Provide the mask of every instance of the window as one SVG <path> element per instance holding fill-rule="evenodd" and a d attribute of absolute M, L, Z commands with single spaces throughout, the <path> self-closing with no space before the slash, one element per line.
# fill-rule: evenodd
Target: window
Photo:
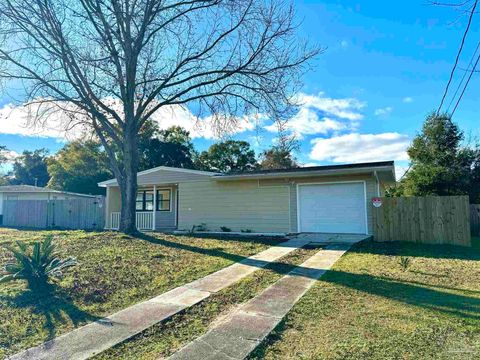
<path fill-rule="evenodd" d="M 153 191 L 149 190 L 141 190 L 137 192 L 136 205 L 136 211 L 153 211 Z"/>
<path fill-rule="evenodd" d="M 154 207 L 154 195 L 152 190 L 140 190 L 137 192 L 136 203 L 136 211 L 153 211 Z M 155 207 L 157 211 L 171 211 L 171 189 L 158 189 L 157 192 L 157 202 Z"/>
<path fill-rule="evenodd" d="M 157 199 L 156 210 L 159 211 L 170 211 L 171 209 L 171 190 L 169 189 L 159 189 L 161 190 L 157 190 Z"/>

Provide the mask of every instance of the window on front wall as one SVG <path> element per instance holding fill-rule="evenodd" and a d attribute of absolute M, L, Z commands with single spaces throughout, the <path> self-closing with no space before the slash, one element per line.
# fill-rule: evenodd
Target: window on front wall
<path fill-rule="evenodd" d="M 157 191 L 157 199 L 156 210 L 159 211 L 170 211 L 171 209 L 171 190 L 169 189 L 160 189 L 158 190 Z"/>
<path fill-rule="evenodd" d="M 153 191 L 149 190 L 140 190 L 137 192 L 136 205 L 136 211 L 153 211 L 154 202 L 153 199 Z"/>

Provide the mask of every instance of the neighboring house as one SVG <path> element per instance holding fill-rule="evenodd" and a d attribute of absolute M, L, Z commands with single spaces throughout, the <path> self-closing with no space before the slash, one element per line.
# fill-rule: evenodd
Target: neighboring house
<path fill-rule="evenodd" d="M 220 231 L 220 227 L 228 227 L 233 231 L 250 230 L 254 232 L 279 233 L 312 232 L 372 234 L 371 198 L 384 195 L 385 187 L 395 182 L 394 161 L 369 163 L 310 167 L 282 170 L 270 170 L 231 174 L 225 174 L 168 167 L 163 166 L 140 172 L 137 176 L 139 188 L 137 196 L 137 229 L 142 230 L 189 230 L 196 225 L 205 224 L 209 231 Z M 106 229 L 118 229 L 120 220 L 121 198 L 117 181 L 113 179 L 98 184 L 107 189 L 106 208 Z"/>
<path fill-rule="evenodd" d="M 4 210 L 4 201 L 9 200 L 63 200 L 88 197 L 91 198 L 95 198 L 95 196 L 83 194 L 60 191 L 47 188 L 28 185 L 9 185 L 5 186 L 0 186 L 0 219 L 3 218 Z"/>

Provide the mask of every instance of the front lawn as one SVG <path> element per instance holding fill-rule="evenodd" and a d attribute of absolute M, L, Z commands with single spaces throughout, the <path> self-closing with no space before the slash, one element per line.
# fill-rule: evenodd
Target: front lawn
<path fill-rule="evenodd" d="M 86 323 L 204 276 L 278 243 L 280 239 L 239 239 L 203 238 L 155 234 L 149 234 L 138 238 L 111 232 L 58 231 L 20 231 L 9 229 L 0 229 L 0 245 L 19 240 L 30 242 L 43 239 L 48 234 L 53 234 L 62 257 L 71 256 L 77 257 L 79 265 L 68 270 L 65 277 L 59 282 L 55 293 L 45 297 L 40 297 L 26 289 L 23 282 L 0 284 L 0 358 L 10 355 L 22 349 L 36 345 Z M 9 253 L 0 247 L 0 264 L 1 268 L 11 258 Z"/>
<path fill-rule="evenodd" d="M 480 248 L 476 238 L 473 248 L 441 246 L 424 246 L 407 243 L 378 243 L 368 242 L 357 244 L 305 295 L 268 339 L 250 358 L 255 359 L 462 359 L 480 359 Z M 402 270 L 399 259 L 403 256 L 412 259 L 407 271 Z"/>
<path fill-rule="evenodd" d="M 212 295 L 207 299 L 199 304 L 187 309 L 183 312 L 174 316 L 166 322 L 162 322 L 152 327 L 132 338 L 96 356 L 91 360 L 108 360 L 112 359 L 133 360 L 152 360 L 166 358 L 190 342 L 204 334 L 211 326 L 225 317 L 229 312 L 258 294 L 294 268 L 316 253 L 320 249 L 310 249 L 302 248 L 295 250 L 278 260 L 269 264 L 265 267 L 247 276 L 238 282 Z"/>

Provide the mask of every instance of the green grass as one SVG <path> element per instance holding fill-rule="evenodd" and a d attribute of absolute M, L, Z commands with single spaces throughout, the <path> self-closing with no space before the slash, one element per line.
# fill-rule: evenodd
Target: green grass
<path fill-rule="evenodd" d="M 68 270 L 52 295 L 42 297 L 27 290 L 23 282 L 0 284 L 0 359 L 26 348 L 36 345 L 86 323 L 204 276 L 278 243 L 279 239 L 238 239 L 232 238 L 227 241 L 220 238 L 203 238 L 155 234 L 146 235 L 139 238 L 111 232 L 57 231 L 20 231 L 9 229 L 0 229 L 0 244 L 10 244 L 17 240 L 29 242 L 41 240 L 48 234 L 52 234 L 62 256 L 76 256 L 80 265 Z M 0 247 L 0 267 L 11 259 L 11 255 L 4 249 Z"/>
<path fill-rule="evenodd" d="M 259 270 L 235 284 L 211 296 L 200 304 L 188 309 L 183 313 L 175 316 L 168 321 L 152 327 L 141 334 L 95 357 L 94 360 L 119 359 L 143 360 L 150 359 L 156 359 L 169 356 L 186 344 L 205 333 L 212 324 L 234 308 L 247 301 L 272 284 L 285 274 L 293 269 L 296 265 L 300 264 L 320 249 L 298 249 L 274 263 L 269 264 L 266 268 Z"/>
<path fill-rule="evenodd" d="M 468 248 L 445 246 L 425 246 L 408 243 L 378 243 L 368 242 L 358 244 L 335 264 L 332 270 L 325 274 L 321 279 L 297 304 L 277 328 L 250 358 L 255 359 L 454 359 L 480 359 L 480 247 L 476 238 L 474 247 Z M 406 271 L 402 270 L 400 257 L 409 257 L 411 262 Z"/>

